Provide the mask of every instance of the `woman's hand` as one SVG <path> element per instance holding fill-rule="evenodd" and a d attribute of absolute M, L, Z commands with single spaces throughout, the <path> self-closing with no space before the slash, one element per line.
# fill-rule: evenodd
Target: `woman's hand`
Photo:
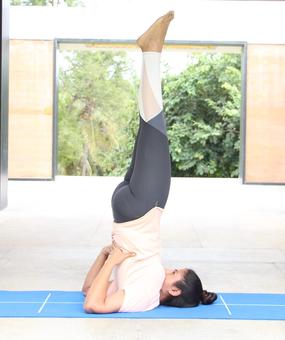
<path fill-rule="evenodd" d="M 128 258 L 133 257 L 137 254 L 136 253 L 127 251 L 120 248 L 114 243 L 113 244 L 112 249 L 108 258 L 108 260 L 112 262 L 112 264 L 116 265 L 121 263 Z"/>

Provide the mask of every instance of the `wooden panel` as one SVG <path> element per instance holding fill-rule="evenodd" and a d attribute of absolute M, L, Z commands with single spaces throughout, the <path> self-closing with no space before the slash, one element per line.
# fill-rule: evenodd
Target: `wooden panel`
<path fill-rule="evenodd" d="M 246 145 L 245 156 L 246 161 L 245 166 L 245 182 L 274 183 L 285 183 L 285 45 L 248 45 L 247 80 Z"/>
<path fill-rule="evenodd" d="M 10 40 L 10 78 L 9 115 L 9 178 L 52 178 L 52 135 L 53 93 L 53 41 Z"/>

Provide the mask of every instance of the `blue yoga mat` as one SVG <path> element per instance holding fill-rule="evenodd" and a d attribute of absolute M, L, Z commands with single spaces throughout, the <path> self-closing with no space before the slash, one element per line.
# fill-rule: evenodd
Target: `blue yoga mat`
<path fill-rule="evenodd" d="M 164 306 L 160 306 L 150 311 L 144 312 L 139 312 L 100 314 L 89 314 L 84 312 L 83 305 L 85 297 L 80 291 L 16 291 L 0 290 L 0 317 L 30 317 L 57 318 L 61 317 L 66 318 L 108 318 L 163 319 L 230 319 L 253 320 L 285 320 L 285 294 L 263 294 L 241 293 L 218 293 L 218 298 L 212 305 L 199 305 L 198 307 L 186 308 L 180 308 Z"/>

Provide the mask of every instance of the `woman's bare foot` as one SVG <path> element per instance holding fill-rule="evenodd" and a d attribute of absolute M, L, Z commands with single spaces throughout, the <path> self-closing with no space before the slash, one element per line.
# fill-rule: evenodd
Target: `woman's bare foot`
<path fill-rule="evenodd" d="M 164 41 L 170 21 L 174 18 L 174 11 L 169 11 L 169 12 L 159 18 L 148 28 L 146 32 L 141 35 L 136 41 L 137 45 L 141 48 L 143 52 L 148 51 L 152 51 L 161 52 L 162 50 Z"/>

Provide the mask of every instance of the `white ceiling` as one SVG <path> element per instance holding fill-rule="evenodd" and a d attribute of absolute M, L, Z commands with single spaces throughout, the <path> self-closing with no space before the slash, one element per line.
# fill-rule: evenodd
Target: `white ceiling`
<path fill-rule="evenodd" d="M 239 41 L 251 43 L 285 44 L 285 2 L 281 1 L 205 1 L 171 0 L 93 0 L 88 2 L 89 6 L 76 8 L 64 7 L 10 6 L 10 39 L 43 39 L 66 38 L 89 39 L 126 39 L 131 40 L 135 39 L 141 34 L 160 16 L 170 10 L 175 10 L 175 17 L 168 30 L 166 40 L 203 41 Z"/>

